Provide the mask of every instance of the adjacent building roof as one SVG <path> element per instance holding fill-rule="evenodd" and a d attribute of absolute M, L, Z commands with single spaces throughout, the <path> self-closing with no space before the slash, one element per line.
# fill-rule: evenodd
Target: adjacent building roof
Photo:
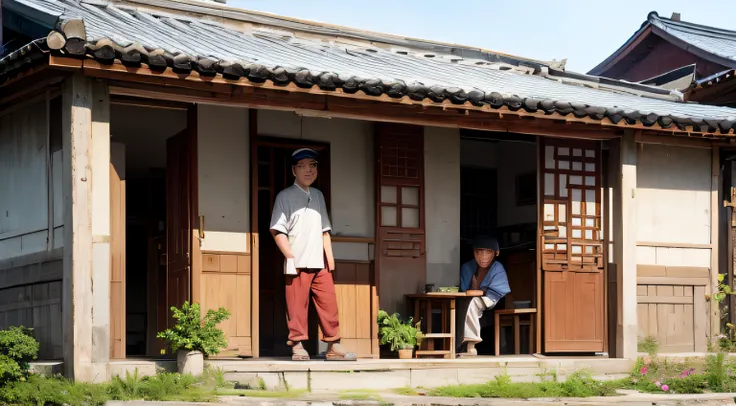
<path fill-rule="evenodd" d="M 736 67 L 736 31 L 733 31 L 686 22 L 679 20 L 679 16 L 675 19 L 662 17 L 653 11 L 648 14 L 647 19 L 641 26 L 620 48 L 587 73 L 594 75 L 602 75 L 613 62 L 620 59 L 628 53 L 648 35 L 656 35 L 694 55 L 725 67 Z"/>
<path fill-rule="evenodd" d="M 656 87 L 566 72 L 557 64 L 513 57 L 470 48 L 347 30 L 286 20 L 279 23 L 276 17 L 243 25 L 253 15 L 218 6 L 213 13 L 201 11 L 213 6 L 190 0 L 134 0 L 139 4 L 90 0 L 3 0 L 2 6 L 30 26 L 48 30 L 46 35 L 0 60 L 0 78 L 12 75 L 49 52 L 82 58 L 93 58 L 104 64 L 120 63 L 131 66 L 147 65 L 152 70 L 172 69 L 180 73 L 195 71 L 204 76 L 220 75 L 228 79 L 246 78 L 255 82 L 271 81 L 278 85 L 294 84 L 307 88 L 317 86 L 324 90 L 340 89 L 345 93 L 363 92 L 374 96 L 382 95 L 440 102 L 465 103 L 517 110 L 603 119 L 668 128 L 694 126 L 702 132 L 729 132 L 736 129 L 736 109 L 684 103 L 679 92 Z M 177 5 L 177 10 L 164 6 Z"/>

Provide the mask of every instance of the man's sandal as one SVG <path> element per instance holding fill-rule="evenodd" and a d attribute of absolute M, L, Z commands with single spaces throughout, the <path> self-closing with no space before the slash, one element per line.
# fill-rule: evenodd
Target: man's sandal
<path fill-rule="evenodd" d="M 357 361 L 357 356 L 353 353 L 344 351 L 339 343 L 331 344 L 325 356 L 325 361 Z"/>
<path fill-rule="evenodd" d="M 296 342 L 292 347 L 292 360 L 295 361 L 305 361 L 310 360 L 310 357 L 308 352 L 304 349 L 302 344 L 300 343 L 302 342 Z"/>

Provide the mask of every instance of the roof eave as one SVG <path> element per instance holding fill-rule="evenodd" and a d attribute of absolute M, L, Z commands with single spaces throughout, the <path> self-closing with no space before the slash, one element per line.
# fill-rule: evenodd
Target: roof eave
<path fill-rule="evenodd" d="M 589 75 L 599 76 L 603 76 L 606 71 L 610 69 L 612 65 L 624 58 L 642 41 L 648 37 L 651 33 L 651 25 L 648 20 L 647 22 L 643 23 L 639 30 L 630 37 L 626 42 L 607 58 L 588 72 Z"/>
<path fill-rule="evenodd" d="M 736 68 L 736 61 L 716 55 L 703 49 L 699 48 L 676 37 L 664 30 L 656 26 L 652 26 L 652 32 L 661 37 L 679 48 L 696 56 L 723 66 L 732 68 Z"/>

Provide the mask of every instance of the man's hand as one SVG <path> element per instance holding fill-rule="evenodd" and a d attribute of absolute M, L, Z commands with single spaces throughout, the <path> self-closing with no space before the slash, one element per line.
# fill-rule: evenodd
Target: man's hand
<path fill-rule="evenodd" d="M 279 249 L 286 259 L 293 259 L 294 257 L 291 247 L 289 243 L 288 238 L 285 234 L 279 233 L 272 229 L 271 232 Z"/>
<path fill-rule="evenodd" d="M 323 243 L 325 256 L 327 260 L 327 269 L 331 272 L 335 270 L 335 261 L 332 248 L 331 238 L 329 232 L 323 232 Z"/>

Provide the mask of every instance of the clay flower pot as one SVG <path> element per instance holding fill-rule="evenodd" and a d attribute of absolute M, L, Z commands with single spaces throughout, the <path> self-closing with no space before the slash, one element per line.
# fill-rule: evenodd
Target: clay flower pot
<path fill-rule="evenodd" d="M 413 348 L 405 348 L 403 349 L 399 349 L 398 351 L 400 360 L 401 359 L 411 359 L 413 356 Z"/>
<path fill-rule="evenodd" d="M 204 361 L 203 353 L 199 351 L 178 350 L 177 353 L 177 362 L 178 372 L 181 374 L 189 374 L 198 377 L 203 374 L 204 364 L 203 359 Z"/>

